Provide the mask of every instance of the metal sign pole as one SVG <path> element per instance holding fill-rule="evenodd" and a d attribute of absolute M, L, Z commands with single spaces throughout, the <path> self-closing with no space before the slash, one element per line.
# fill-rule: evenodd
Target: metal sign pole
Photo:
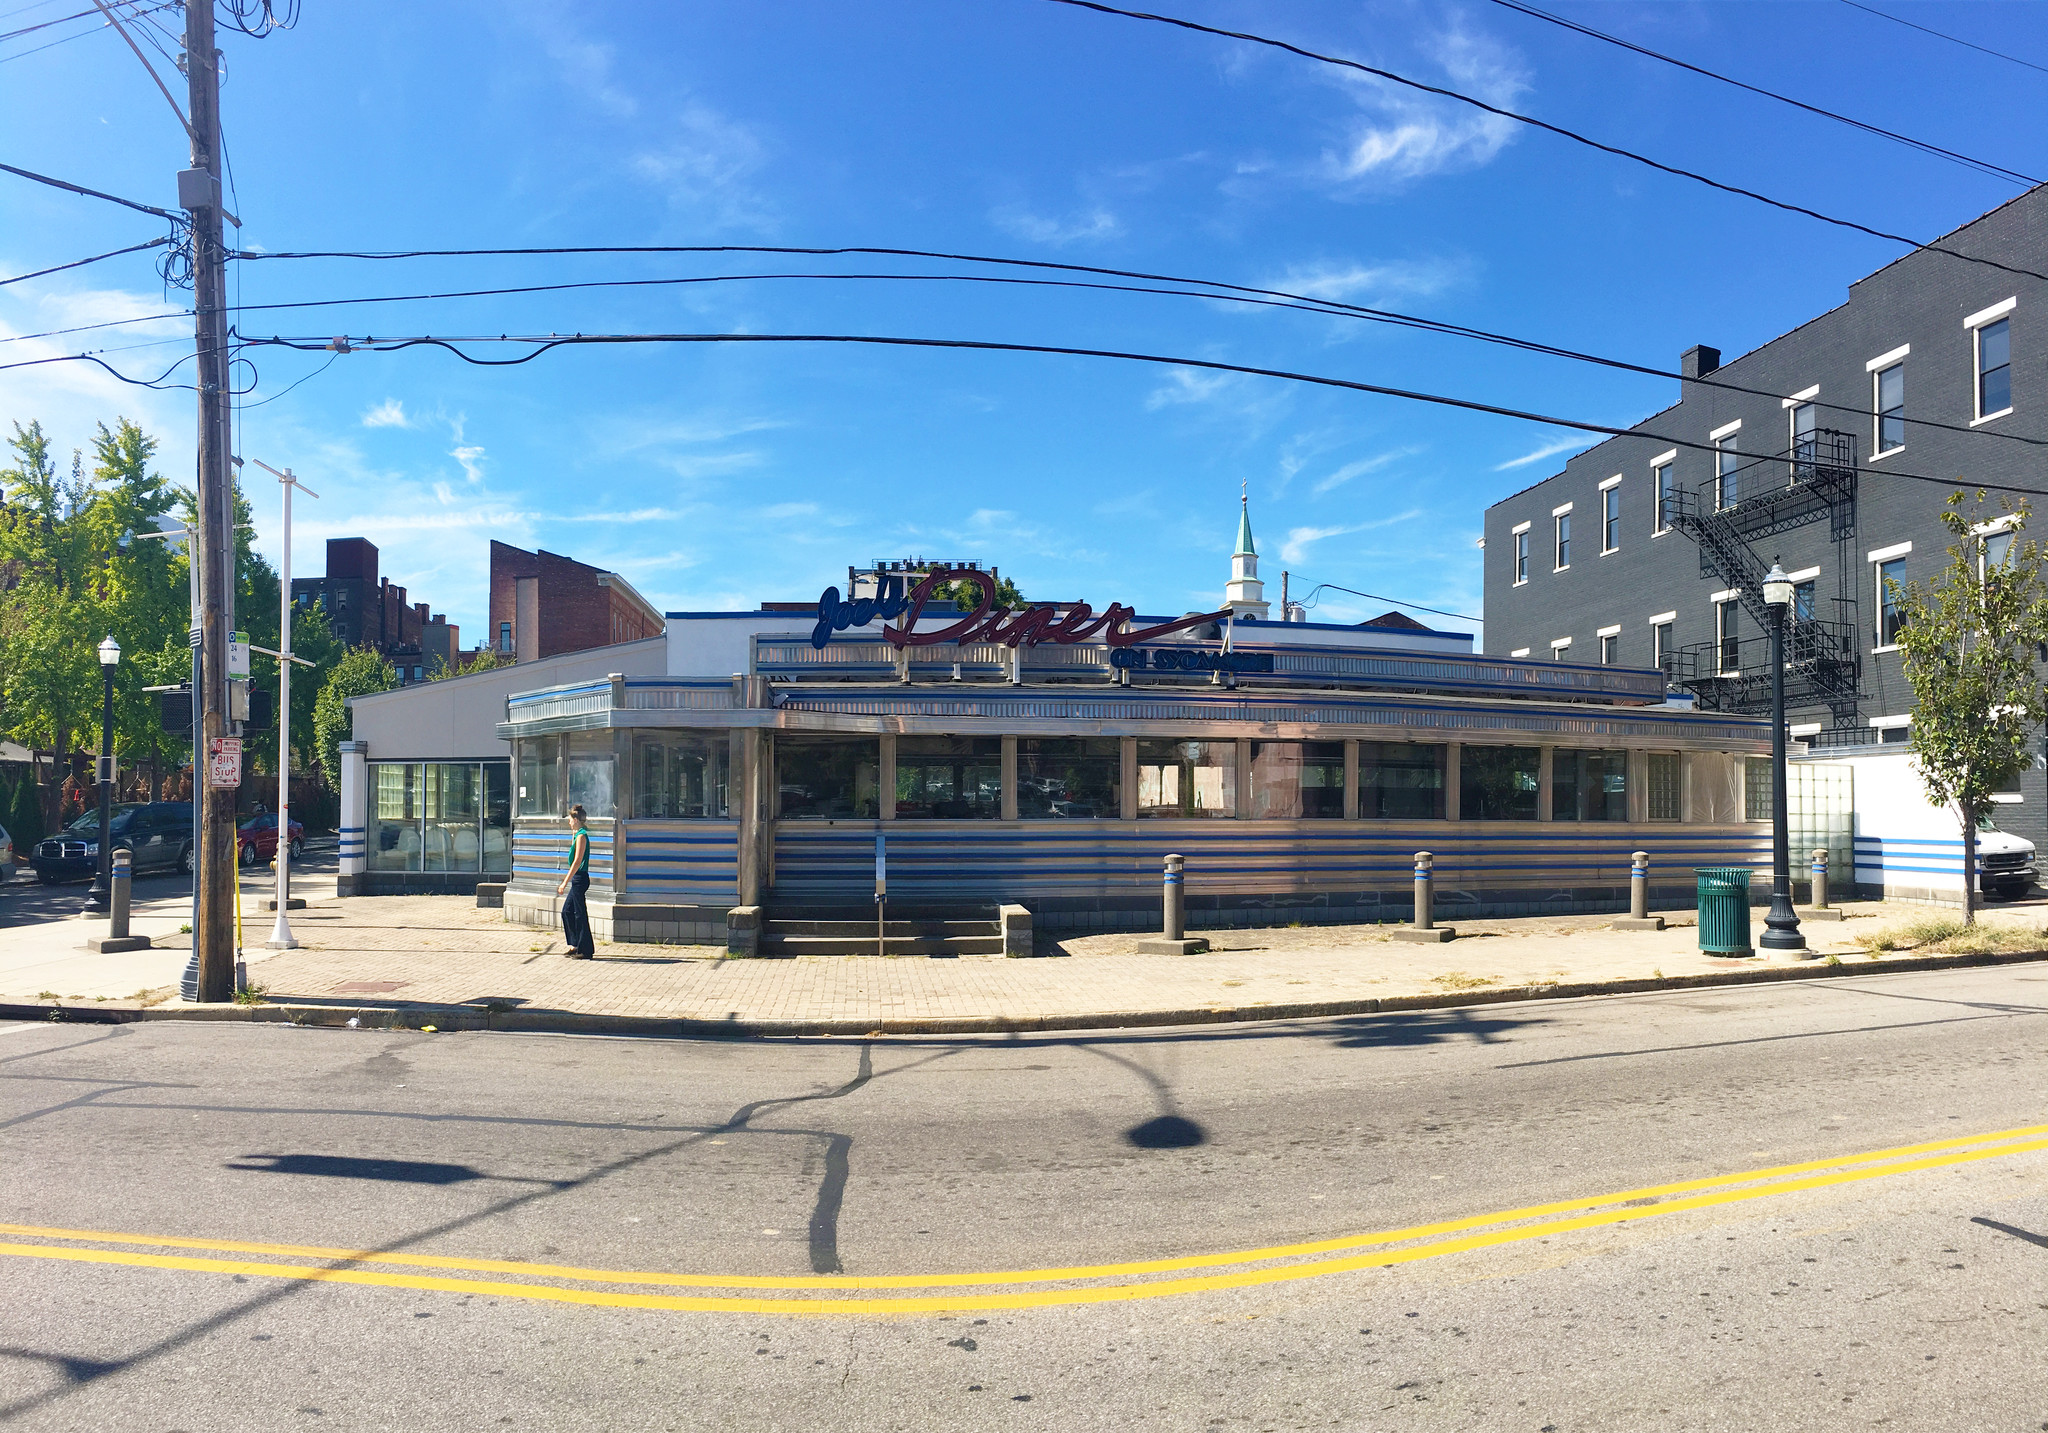
<path fill-rule="evenodd" d="M 277 477 L 281 485 L 283 527 L 280 584 L 280 624 L 279 677 L 278 797 L 276 816 L 276 920 L 266 947 L 279 950 L 299 947 L 288 922 L 290 847 L 289 835 L 290 687 L 292 657 L 291 545 L 292 495 L 295 486 L 317 500 L 318 495 L 298 481 L 289 469 L 279 471 L 258 459 L 251 460 Z"/>
<path fill-rule="evenodd" d="M 886 935 L 886 913 L 887 891 L 886 860 L 886 836 L 878 829 L 875 838 L 875 899 L 877 907 L 877 956 L 887 956 Z"/>

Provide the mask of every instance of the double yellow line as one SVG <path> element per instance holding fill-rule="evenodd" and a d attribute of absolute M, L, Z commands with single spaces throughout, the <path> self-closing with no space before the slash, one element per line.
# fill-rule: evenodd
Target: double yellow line
<path fill-rule="evenodd" d="M 0 1238 L 43 1242 L 0 1242 L 0 1256 L 432 1291 L 594 1306 L 712 1313 L 861 1315 L 1012 1310 L 1136 1300 L 1274 1284 L 1412 1262 L 1660 1216 L 2048 1149 L 2046 1124 L 1540 1204 L 1465 1218 L 1317 1241 L 1167 1259 L 996 1272 L 883 1276 L 774 1276 L 661 1273 L 296 1245 L 240 1242 L 0 1224 Z M 578 1285 L 773 1291 L 774 1297 L 638 1292 Z M 1018 1285 L 1033 1286 L 1009 1291 L 873 1297 L 882 1290 L 999 1290 Z M 271 1257 L 258 1261 L 142 1251 L 175 1249 Z M 459 1276 L 455 1275 L 507 1274 L 521 1281 Z M 447 1274 L 405 1273 L 398 1269 L 440 1270 Z"/>

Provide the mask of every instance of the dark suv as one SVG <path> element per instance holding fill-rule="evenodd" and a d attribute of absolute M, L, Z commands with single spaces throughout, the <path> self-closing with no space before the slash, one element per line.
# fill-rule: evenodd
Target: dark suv
<path fill-rule="evenodd" d="M 185 875 L 191 872 L 194 831 L 193 808 L 190 802 L 162 802 L 117 806 L 109 819 L 113 848 L 131 851 L 133 872 L 138 873 L 172 870 Z M 74 821 L 60 833 L 35 844 L 28 861 L 44 884 L 93 879 L 98 867 L 99 814 L 95 809 Z"/>

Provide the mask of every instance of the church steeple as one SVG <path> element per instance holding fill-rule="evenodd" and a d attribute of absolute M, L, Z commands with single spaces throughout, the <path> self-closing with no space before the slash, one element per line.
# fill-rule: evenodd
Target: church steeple
<path fill-rule="evenodd" d="M 1271 606 L 1263 598 L 1263 584 L 1257 576 L 1258 559 L 1249 522 L 1247 482 L 1241 496 L 1240 522 L 1235 550 L 1232 556 L 1232 575 L 1226 587 L 1225 602 L 1240 619 L 1267 620 Z"/>

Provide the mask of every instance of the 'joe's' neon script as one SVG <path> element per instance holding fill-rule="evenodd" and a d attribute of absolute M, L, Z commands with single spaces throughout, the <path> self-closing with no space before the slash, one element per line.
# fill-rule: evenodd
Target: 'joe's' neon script
<path fill-rule="evenodd" d="M 1053 604 L 1034 604 L 1016 612 L 993 608 L 994 590 L 985 573 L 970 568 L 946 568 L 929 572 L 905 595 L 900 577 L 881 577 L 877 597 L 843 600 L 835 585 L 822 592 L 811 645 L 822 651 L 834 632 L 868 624 L 878 617 L 898 624 L 884 629 L 883 638 L 897 648 L 971 642 L 997 643 L 1015 647 L 1045 643 L 1070 644 L 1099 639 L 1112 648 L 1128 647 L 1171 633 L 1228 618 L 1232 609 L 1194 615 L 1136 630 L 1128 625 L 1137 613 L 1125 604 L 1113 603 L 1098 617 L 1085 601 L 1062 610 Z M 915 630 L 924 604 L 939 584 L 972 579 L 982 597 L 976 609 L 955 623 L 926 633 Z"/>

